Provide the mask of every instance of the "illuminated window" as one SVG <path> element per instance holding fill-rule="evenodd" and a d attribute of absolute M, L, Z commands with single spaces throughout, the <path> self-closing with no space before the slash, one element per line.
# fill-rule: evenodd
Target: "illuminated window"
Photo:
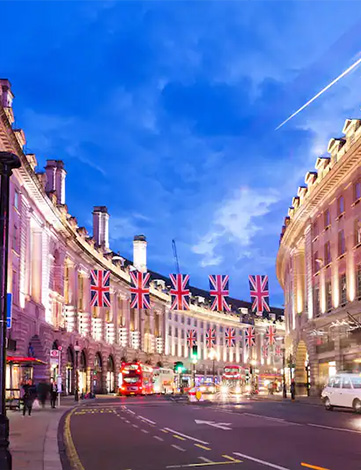
<path fill-rule="evenodd" d="M 326 311 L 329 312 L 332 310 L 332 296 L 331 281 L 327 281 L 325 285 L 326 299 Z"/>
<path fill-rule="evenodd" d="M 64 291 L 65 303 L 68 304 L 69 302 L 69 266 L 65 265 L 64 276 Z"/>
<path fill-rule="evenodd" d="M 338 216 L 341 216 L 345 211 L 344 201 L 344 197 L 342 195 L 340 198 L 339 196 L 338 203 Z"/>
<path fill-rule="evenodd" d="M 339 280 L 339 284 L 340 300 L 341 306 L 344 306 L 347 302 L 347 298 L 346 293 L 347 291 L 346 274 L 344 273 L 340 275 Z"/>
<path fill-rule="evenodd" d="M 354 185 L 354 201 L 358 201 L 361 197 L 361 181 L 357 181 Z"/>
<path fill-rule="evenodd" d="M 331 252 L 330 243 L 328 240 L 325 245 L 325 254 L 324 252 L 325 260 L 325 265 L 326 265 L 330 264 L 332 260 L 331 259 Z"/>
<path fill-rule="evenodd" d="M 346 252 L 345 236 L 344 231 L 345 230 L 341 230 L 338 234 L 338 255 L 341 256 Z"/>
<path fill-rule="evenodd" d="M 84 286 L 84 280 L 83 276 L 79 274 L 78 277 L 78 309 L 82 311 L 83 309 L 83 304 Z"/>
<path fill-rule="evenodd" d="M 324 213 L 324 225 L 325 229 L 329 228 L 329 227 L 331 223 L 330 216 L 330 212 L 328 208 Z"/>

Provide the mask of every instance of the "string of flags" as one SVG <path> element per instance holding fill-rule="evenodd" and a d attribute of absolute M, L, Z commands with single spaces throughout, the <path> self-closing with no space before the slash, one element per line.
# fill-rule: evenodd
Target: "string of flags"
<path fill-rule="evenodd" d="M 249 275 L 250 294 L 252 301 L 252 306 L 251 310 L 258 315 L 262 315 L 265 311 L 270 313 L 268 279 L 268 275 Z M 131 298 L 131 308 L 146 309 L 151 309 L 149 290 L 150 273 L 144 273 L 135 270 L 130 272 L 130 276 L 132 284 L 130 288 Z M 102 270 L 91 270 L 91 307 L 110 307 L 110 271 Z M 190 309 L 190 300 L 189 275 L 177 274 L 170 274 L 170 279 L 172 283 L 172 288 L 170 289 L 171 299 L 171 310 L 185 311 Z M 231 308 L 227 300 L 229 296 L 229 275 L 209 275 L 210 295 L 212 298 L 211 310 L 230 312 Z"/>

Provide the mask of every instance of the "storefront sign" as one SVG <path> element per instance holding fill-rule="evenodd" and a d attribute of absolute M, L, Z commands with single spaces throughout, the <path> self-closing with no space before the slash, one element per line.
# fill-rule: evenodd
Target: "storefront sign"
<path fill-rule="evenodd" d="M 50 349 L 50 364 L 54 365 L 58 365 L 59 363 L 60 351 L 56 349 L 52 349 L 51 351 Z"/>

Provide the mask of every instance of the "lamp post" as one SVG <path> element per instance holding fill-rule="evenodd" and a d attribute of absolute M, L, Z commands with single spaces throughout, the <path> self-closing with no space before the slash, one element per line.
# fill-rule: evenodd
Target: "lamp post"
<path fill-rule="evenodd" d="M 21 165 L 19 158 L 14 154 L 7 152 L 0 152 L 0 171 L 1 181 L 0 204 L 0 395 L 0 468 L 3 470 L 11 470 L 12 466 L 12 458 L 9 449 L 9 421 L 6 415 L 6 403 L 5 398 L 6 382 L 6 346 L 7 304 L 7 277 L 8 255 L 9 192 L 10 186 L 10 177 L 14 168 L 19 168 Z"/>
<path fill-rule="evenodd" d="M 75 356 L 76 362 L 75 360 L 76 371 L 76 375 L 75 394 L 75 401 L 78 402 L 79 400 L 79 377 L 78 362 L 78 358 L 80 350 L 81 349 L 79 345 L 77 340 L 76 343 L 74 347 L 76 358 Z"/>
<path fill-rule="evenodd" d="M 285 372 L 286 364 L 286 348 L 284 348 L 282 349 L 283 353 L 283 389 L 283 398 L 287 398 L 286 378 L 286 370 Z"/>
<path fill-rule="evenodd" d="M 212 369 L 213 383 L 215 383 L 215 360 L 218 359 L 218 355 L 216 350 L 215 349 L 211 349 L 209 353 L 209 357 L 212 361 Z"/>

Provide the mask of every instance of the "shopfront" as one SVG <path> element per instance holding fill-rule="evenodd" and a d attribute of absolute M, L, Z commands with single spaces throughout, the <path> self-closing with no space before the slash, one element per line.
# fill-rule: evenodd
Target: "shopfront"
<path fill-rule="evenodd" d="M 66 361 L 66 390 L 65 390 L 67 395 L 71 395 L 74 394 L 75 387 L 74 386 L 74 351 L 70 345 L 67 350 Z"/>
<path fill-rule="evenodd" d="M 86 354 L 84 350 L 83 350 L 80 355 L 79 368 L 79 392 L 81 393 L 85 393 L 88 391 L 87 388 L 87 365 Z"/>
<path fill-rule="evenodd" d="M 107 390 L 107 393 L 113 393 L 115 390 L 115 369 L 114 360 L 111 354 L 108 358 L 107 365 L 107 382 L 106 386 Z"/>
<path fill-rule="evenodd" d="M 93 392 L 96 394 L 103 393 L 102 374 L 102 360 L 101 355 L 98 351 L 95 356 L 94 362 L 93 379 Z"/>

